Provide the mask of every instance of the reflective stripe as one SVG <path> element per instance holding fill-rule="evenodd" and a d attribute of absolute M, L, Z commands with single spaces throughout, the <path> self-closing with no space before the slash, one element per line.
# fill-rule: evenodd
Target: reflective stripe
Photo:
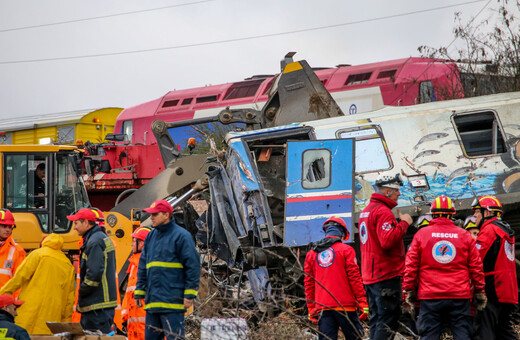
<path fill-rule="evenodd" d="M 110 302 L 106 302 L 95 304 L 89 306 L 83 307 L 79 307 L 78 305 L 77 310 L 78 312 L 82 313 L 98 309 L 109 308 L 115 308 L 117 305 L 117 301 L 108 301 Z"/>
<path fill-rule="evenodd" d="M 11 277 L 13 276 L 13 275 L 10 269 L 2 269 L 4 268 L 0 269 L 0 274 L 7 275 Z"/>
<path fill-rule="evenodd" d="M 127 286 L 127 287 L 126 291 L 129 292 L 135 291 L 136 287 L 135 285 L 133 286 Z"/>
<path fill-rule="evenodd" d="M 10 248 L 7 260 L 11 260 L 13 259 L 16 248 L 14 245 L 12 246 L 10 247 L 12 248 Z"/>
<path fill-rule="evenodd" d="M 100 283 L 95 281 L 88 280 L 86 277 L 84 280 L 84 283 L 90 286 L 94 287 L 98 287 Z"/>
<path fill-rule="evenodd" d="M 80 279 L 80 273 L 77 273 L 76 275 L 76 279 Z"/>
<path fill-rule="evenodd" d="M 184 295 L 193 295 L 197 296 L 198 295 L 198 291 L 196 290 L 190 289 L 188 289 L 184 291 Z"/>
<path fill-rule="evenodd" d="M 137 295 L 143 295 L 143 296 L 145 295 L 145 291 L 141 290 L 135 290 L 134 294 Z"/>
<path fill-rule="evenodd" d="M 119 304 L 116 306 L 116 310 L 118 310 L 122 308 L 123 307 Z"/>
<path fill-rule="evenodd" d="M 128 324 L 133 323 L 141 322 L 144 323 L 146 319 L 145 317 L 130 317 L 128 320 Z"/>
<path fill-rule="evenodd" d="M 180 310 L 184 310 L 184 305 L 182 304 L 162 303 L 160 302 L 155 302 L 147 304 L 144 307 L 145 310 L 151 308 L 163 308 Z"/>
<path fill-rule="evenodd" d="M 148 263 L 147 262 L 146 268 L 156 267 L 175 268 L 183 268 L 183 266 L 181 263 L 173 262 L 165 262 L 156 261 Z"/>

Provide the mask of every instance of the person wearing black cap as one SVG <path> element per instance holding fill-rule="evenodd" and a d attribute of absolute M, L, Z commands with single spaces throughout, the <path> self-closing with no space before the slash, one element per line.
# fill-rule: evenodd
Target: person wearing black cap
<path fill-rule="evenodd" d="M 16 299 L 10 295 L 5 294 L 0 296 L 0 338 L 6 339 L 25 340 L 29 340 L 31 339 L 28 333 L 24 328 L 19 326 L 14 323 L 14 319 L 17 315 L 17 308 L 25 302 Z"/>
<path fill-rule="evenodd" d="M 74 222 L 74 229 L 77 231 L 78 235 L 83 237 L 83 243 L 80 249 L 80 285 L 78 293 L 78 298 L 77 311 L 81 313 L 81 318 L 80 322 L 83 329 L 90 330 L 99 330 L 106 334 L 112 331 L 113 321 L 117 304 L 116 263 L 115 248 L 111 240 L 101 229 L 97 223 L 98 215 L 94 210 L 87 208 L 83 208 L 73 215 L 67 216 L 68 219 Z"/>
<path fill-rule="evenodd" d="M 200 274 L 200 260 L 191 234 L 185 229 L 176 224 L 173 218 L 173 208 L 166 200 L 159 200 L 143 211 L 150 213 L 153 229 L 147 236 L 142 250 L 138 268 L 136 289 L 134 293 L 135 302 L 138 307 L 143 306 L 143 298 L 146 312 L 145 329 L 145 340 L 184 339 L 184 312 L 193 305 L 193 301 L 198 293 Z"/>
<path fill-rule="evenodd" d="M 397 209 L 400 222 L 396 220 L 392 211 L 397 205 L 401 194 L 400 189 L 403 184 L 399 174 L 393 176 L 380 174 L 375 182 L 376 192 L 372 194 L 369 205 L 361 212 L 359 220 L 359 230 L 361 257 L 361 271 L 370 309 L 370 340 L 384 340 L 392 338 L 399 328 L 399 319 L 401 311 L 402 288 L 401 283 L 401 278 L 404 273 L 405 250 L 403 239 L 409 226 L 413 221 L 409 214 L 403 214 Z"/>

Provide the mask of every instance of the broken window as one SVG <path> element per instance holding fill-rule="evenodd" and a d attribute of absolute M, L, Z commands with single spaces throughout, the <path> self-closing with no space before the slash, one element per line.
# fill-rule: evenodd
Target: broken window
<path fill-rule="evenodd" d="M 504 139 L 504 134 L 500 126 L 497 118 L 494 112 L 490 111 L 466 114 L 458 114 L 453 116 L 453 122 L 454 122 L 463 145 L 465 154 L 471 157 L 502 153 L 506 152 L 506 147 Z"/>
<path fill-rule="evenodd" d="M 331 159 L 331 154 L 329 149 L 316 149 L 314 150 L 307 150 L 303 153 L 302 186 L 305 189 L 319 189 L 328 187 L 330 184 L 330 171 L 331 167 L 330 163 Z"/>
<path fill-rule="evenodd" d="M 424 81 L 420 83 L 419 90 L 419 103 L 425 103 L 432 102 L 436 101 L 436 99 L 433 86 L 431 81 Z"/>
<path fill-rule="evenodd" d="M 355 138 L 355 172 L 360 173 L 377 171 L 390 169 L 392 165 L 386 145 L 381 131 L 379 126 L 365 126 L 342 130 L 337 132 L 337 138 Z"/>

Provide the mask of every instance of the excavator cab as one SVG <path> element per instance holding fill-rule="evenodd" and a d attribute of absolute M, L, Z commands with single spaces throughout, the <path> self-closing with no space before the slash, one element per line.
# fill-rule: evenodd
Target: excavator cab
<path fill-rule="evenodd" d="M 43 145 L 1 145 L 0 150 L 0 168 L 2 183 L 0 193 L 1 207 L 10 210 L 15 217 L 16 227 L 13 232 L 13 239 L 27 250 L 38 248 L 41 240 L 46 235 L 52 233 L 60 234 L 65 240 L 64 249 L 77 249 L 78 235 L 72 228 L 72 222 L 66 218 L 81 208 L 90 207 L 90 203 L 82 180 L 77 170 L 77 159 L 78 154 L 75 147 L 71 146 Z"/>

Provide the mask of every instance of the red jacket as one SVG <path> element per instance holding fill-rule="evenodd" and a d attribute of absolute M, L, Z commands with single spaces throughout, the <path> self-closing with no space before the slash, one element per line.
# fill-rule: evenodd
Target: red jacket
<path fill-rule="evenodd" d="M 352 247 L 341 242 L 336 237 L 327 237 L 318 243 L 307 253 L 304 268 L 306 274 L 304 279 L 305 291 L 309 313 L 311 315 L 323 309 L 329 309 L 353 311 L 359 307 L 362 309 L 368 306 L 354 250 Z"/>
<path fill-rule="evenodd" d="M 486 286 L 486 295 L 490 298 L 498 301 L 502 303 L 507 303 L 518 304 L 518 288 L 515 264 L 515 243 L 514 232 L 507 223 L 497 218 L 492 218 L 484 223 L 478 236 L 477 240 L 477 244 L 483 264 Z"/>
<path fill-rule="evenodd" d="M 398 205 L 394 202 L 381 194 L 373 193 L 369 205 L 364 209 L 360 215 L 359 224 L 359 235 L 361 243 L 361 258 L 362 264 L 361 269 L 364 284 L 372 284 L 399 276 L 403 275 L 404 269 L 405 251 L 403 239 L 408 227 L 408 223 L 404 221 L 397 223 L 391 209 Z"/>
<path fill-rule="evenodd" d="M 470 281 L 474 286 L 476 292 L 483 292 L 485 286 L 481 260 L 474 240 L 468 231 L 458 227 L 450 219 L 439 217 L 432 220 L 428 226 L 419 230 L 415 235 L 406 256 L 405 273 L 403 284 L 403 290 L 416 290 L 418 299 L 471 299 Z"/>

